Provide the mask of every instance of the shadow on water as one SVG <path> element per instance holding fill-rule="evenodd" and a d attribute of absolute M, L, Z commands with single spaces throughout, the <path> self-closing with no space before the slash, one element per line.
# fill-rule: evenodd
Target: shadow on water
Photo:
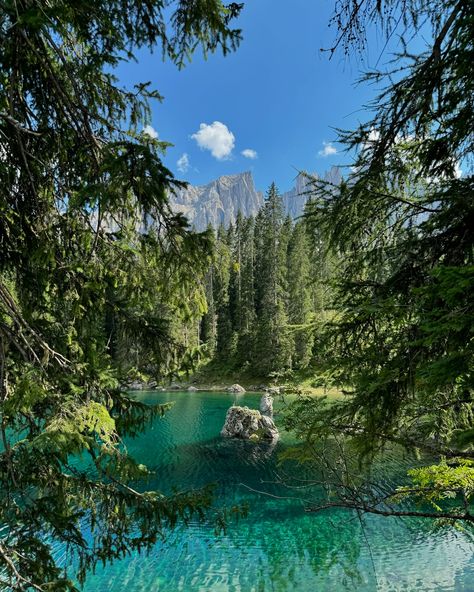
<path fill-rule="evenodd" d="M 361 522 L 356 514 L 341 510 L 332 510 L 323 514 L 308 514 L 298 496 L 278 483 L 281 468 L 278 464 L 278 456 L 290 443 L 284 438 L 274 445 L 224 439 L 219 436 L 228 409 L 235 397 L 222 393 L 144 393 L 139 396 L 149 403 L 175 401 L 173 408 L 164 418 L 156 420 L 143 435 L 126 443 L 128 449 L 137 459 L 153 469 L 154 474 L 145 487 L 170 492 L 175 485 L 181 490 L 216 483 L 216 505 L 220 507 L 247 503 L 249 516 L 231 524 L 225 534 L 215 537 L 213 524 L 194 523 L 171 534 L 166 542 L 159 543 L 148 556 L 136 554 L 91 574 L 84 588 L 85 592 L 205 591 L 210 592 L 325 591 L 474 590 L 467 582 L 474 582 L 471 542 L 465 534 L 446 530 L 434 533 L 429 523 L 418 520 L 404 521 L 371 516 Z M 237 402 L 258 409 L 259 395 L 246 394 Z M 384 478 L 398 468 L 394 458 L 384 468 Z M 323 493 L 315 488 L 309 494 L 316 500 Z M 272 495 L 261 495 L 251 490 L 264 490 Z"/>

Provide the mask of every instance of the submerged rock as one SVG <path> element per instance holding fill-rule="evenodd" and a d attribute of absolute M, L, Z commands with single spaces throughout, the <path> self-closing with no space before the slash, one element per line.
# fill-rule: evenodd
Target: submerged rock
<path fill-rule="evenodd" d="M 257 410 L 251 409 L 247 407 L 233 406 L 228 409 L 224 426 L 221 432 L 221 436 L 235 438 L 248 439 L 256 441 L 265 440 L 273 440 L 277 439 L 279 435 L 278 430 L 272 419 L 267 415 L 263 415 Z"/>
<path fill-rule="evenodd" d="M 246 391 L 241 385 L 237 384 L 233 384 L 233 385 L 227 388 L 227 391 L 231 393 L 245 393 Z"/>
<path fill-rule="evenodd" d="M 269 392 L 267 392 L 261 397 L 260 404 L 260 410 L 262 414 L 271 417 L 273 416 L 273 398 Z"/>

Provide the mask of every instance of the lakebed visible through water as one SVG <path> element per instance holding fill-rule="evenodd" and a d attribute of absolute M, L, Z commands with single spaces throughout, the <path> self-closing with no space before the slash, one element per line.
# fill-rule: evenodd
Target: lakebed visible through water
<path fill-rule="evenodd" d="M 216 483 L 216 505 L 229 507 L 235 504 L 248 504 L 248 516 L 230 524 L 226 533 L 215 536 L 213 525 L 195 522 L 187 527 L 181 527 L 149 553 L 135 554 L 104 568 L 100 566 L 86 581 L 83 592 L 195 592 L 275 592 L 292 591 L 311 592 L 334 591 L 474 591 L 473 541 L 469 534 L 451 529 L 434 529 L 432 523 L 418 519 L 403 520 L 373 516 L 366 517 L 362 526 L 357 516 L 343 510 L 333 510 L 318 514 L 305 512 L 303 503 L 290 491 L 277 483 L 279 477 L 278 454 L 291 444 L 285 434 L 275 446 L 220 438 L 227 409 L 235 402 L 258 409 L 260 394 L 235 395 L 213 392 L 175 392 L 145 392 L 135 395 L 145 402 L 156 403 L 175 402 L 172 408 L 163 418 L 159 418 L 139 437 L 127 442 L 127 447 L 137 460 L 148 465 L 156 473 L 147 487 L 170 492 L 175 485 L 180 490 Z M 263 496 L 248 488 L 263 489 L 278 497 Z"/>

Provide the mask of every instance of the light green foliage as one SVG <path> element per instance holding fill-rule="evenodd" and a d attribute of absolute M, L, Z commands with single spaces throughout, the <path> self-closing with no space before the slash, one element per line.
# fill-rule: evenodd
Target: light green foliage
<path fill-rule="evenodd" d="M 74 408 L 64 410 L 62 415 L 55 416 L 45 427 L 41 434 L 32 441 L 32 445 L 52 449 L 56 447 L 57 451 L 65 455 L 79 453 L 84 449 L 89 449 L 88 439 L 94 434 L 100 442 L 105 452 L 111 450 L 118 444 L 118 435 L 115 429 L 115 421 L 104 406 L 93 401 L 87 404 Z M 67 441 L 74 441 L 79 443 L 76 449 L 68 446 Z"/>
<path fill-rule="evenodd" d="M 468 511 L 474 494 L 474 461 L 467 459 L 453 459 L 448 463 L 444 460 L 439 464 L 413 469 L 407 473 L 412 478 L 413 485 L 398 488 L 396 493 L 392 498 L 395 503 L 407 498 L 414 498 L 423 502 L 427 501 L 440 513 L 443 509 L 439 504 L 445 500 L 460 500 L 461 504 L 460 511 Z"/>
<path fill-rule="evenodd" d="M 98 561 L 108 562 L 135 550 L 147 549 L 169 529 L 210 507 L 209 489 L 164 496 L 158 492 L 146 492 L 140 480 L 149 471 L 127 456 L 122 437 L 136 435 L 153 418 L 165 412 L 164 406 L 147 406 L 127 397 L 120 387 L 129 376 L 163 376 L 179 368 L 197 340 L 196 324 L 206 308 L 203 280 L 211 258 L 211 233 L 192 234 L 183 216 L 172 214 L 168 194 L 182 185 L 163 164 L 162 156 L 168 144 L 141 131 L 150 120 L 149 100 L 161 98 L 145 81 L 128 90 L 118 86 L 113 70 L 121 61 L 134 59 L 134 51 L 145 46 L 162 50 L 163 57 L 182 67 L 199 46 L 206 54 L 220 48 L 225 54 L 238 46 L 241 31 L 230 26 L 242 7 L 236 4 L 223 5 L 220 0 L 193 2 L 188 0 L 137 2 L 125 0 L 70 2 L 19 1 L 3 3 L 0 9 L 0 353 L 0 525 L 0 586 L 14 590 L 71 590 Z M 56 565 L 51 549 L 60 544 L 76 560 L 77 574 Z"/>

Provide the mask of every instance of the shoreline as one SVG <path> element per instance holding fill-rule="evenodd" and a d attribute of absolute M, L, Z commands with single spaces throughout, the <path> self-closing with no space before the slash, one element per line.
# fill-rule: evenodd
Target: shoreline
<path fill-rule="evenodd" d="M 124 390 L 132 392 L 151 392 L 155 391 L 162 392 L 224 392 L 230 394 L 238 394 L 230 390 L 233 384 L 237 384 L 242 386 L 244 391 L 241 393 L 258 394 L 270 391 L 274 396 L 283 395 L 290 395 L 301 394 L 318 397 L 326 396 L 332 398 L 337 398 L 343 395 L 334 388 L 328 389 L 321 387 L 312 387 L 306 384 L 285 384 L 272 386 L 261 384 L 262 385 L 249 384 L 245 381 L 237 383 L 224 382 L 214 383 L 201 383 L 197 382 L 175 383 L 168 385 L 149 383 L 135 383 L 128 385 L 123 385 Z"/>

